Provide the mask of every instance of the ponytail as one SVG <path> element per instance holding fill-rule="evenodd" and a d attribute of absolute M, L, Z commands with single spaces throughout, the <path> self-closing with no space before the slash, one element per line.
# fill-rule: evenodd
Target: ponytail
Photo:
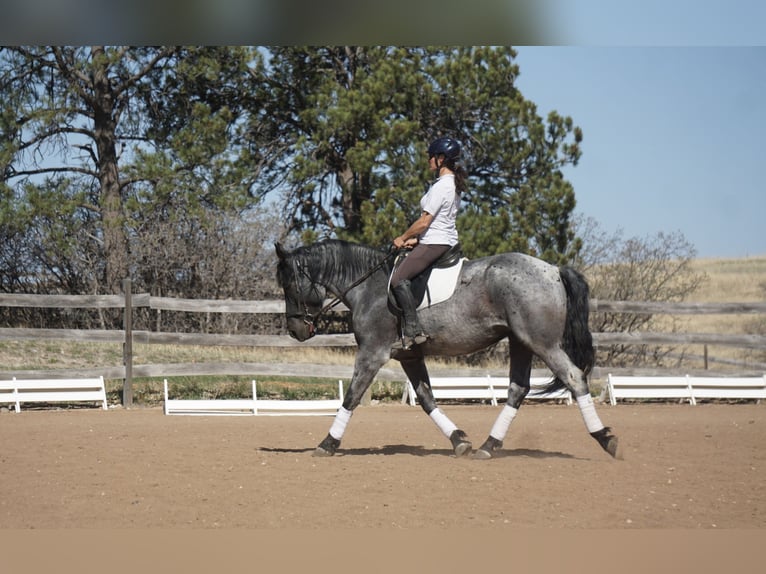
<path fill-rule="evenodd" d="M 455 175 L 455 181 L 456 191 L 460 194 L 467 190 L 467 176 L 468 178 L 467 170 L 462 166 L 456 166 L 453 171 Z"/>
<path fill-rule="evenodd" d="M 468 174 L 466 168 L 457 164 L 456 160 L 445 160 L 444 165 L 454 173 L 456 191 L 460 194 L 467 190 L 467 180 Z"/>

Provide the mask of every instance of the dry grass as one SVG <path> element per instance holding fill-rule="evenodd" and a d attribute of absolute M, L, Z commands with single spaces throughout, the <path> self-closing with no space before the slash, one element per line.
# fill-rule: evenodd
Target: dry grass
<path fill-rule="evenodd" d="M 690 300 L 698 302 L 741 302 L 762 301 L 766 299 L 766 256 L 737 259 L 700 259 L 695 261 L 694 266 L 695 270 L 703 272 L 707 275 L 707 280 L 698 291 Z"/>
<path fill-rule="evenodd" d="M 134 345 L 134 364 L 179 363 L 204 362 L 283 363 L 290 364 L 297 363 L 320 364 L 353 365 L 354 359 L 354 350 L 350 348 L 334 348 L 300 347 L 293 348 L 249 347 L 212 347 L 169 345 Z"/>
<path fill-rule="evenodd" d="M 690 297 L 690 301 L 701 302 L 760 302 L 766 300 L 766 256 L 737 259 L 703 259 L 695 261 L 695 267 L 706 274 L 707 278 L 697 293 Z M 690 316 L 683 319 L 685 332 L 733 334 L 752 333 L 758 323 L 763 323 L 766 319 L 763 315 L 742 314 L 723 315 L 719 314 Z M 728 347 L 709 347 L 708 352 L 711 357 L 746 361 L 754 359 L 760 361 L 764 360 L 763 353 Z"/>
<path fill-rule="evenodd" d="M 689 300 L 696 302 L 756 302 L 766 300 L 766 257 L 740 259 L 719 259 L 699 260 L 695 262 L 695 269 L 706 273 L 707 279 L 698 291 Z M 753 321 L 753 315 L 716 315 L 696 316 L 689 318 L 690 331 L 699 332 L 732 333 L 744 333 L 747 324 Z"/>
<path fill-rule="evenodd" d="M 766 257 L 741 259 L 703 259 L 695 261 L 694 268 L 696 272 L 704 274 L 705 279 L 699 289 L 688 298 L 687 302 L 711 303 L 758 302 L 766 300 Z M 747 333 L 747 325 L 753 321 L 754 315 L 746 314 L 733 314 L 729 315 L 709 314 L 710 315 L 674 316 L 673 319 L 682 323 L 684 332 L 715 333 Z"/>
<path fill-rule="evenodd" d="M 242 362 L 255 363 L 296 363 L 353 365 L 354 357 L 353 349 L 317 348 L 306 347 L 290 348 L 276 348 L 223 346 L 219 347 L 176 345 L 151 345 L 133 344 L 134 364 Z M 58 340 L 37 341 L 33 340 L 0 340 L 0 370 L 17 370 L 58 369 L 122 365 L 122 346 L 109 343 L 87 343 Z"/>

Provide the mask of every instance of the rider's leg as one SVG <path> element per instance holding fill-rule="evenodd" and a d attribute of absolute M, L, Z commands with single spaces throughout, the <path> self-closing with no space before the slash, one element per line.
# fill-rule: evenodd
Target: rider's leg
<path fill-rule="evenodd" d="M 410 280 L 406 279 L 399 282 L 393 289 L 394 294 L 402 312 L 404 326 L 402 339 L 399 347 L 398 342 L 394 344 L 393 348 L 401 348 L 405 350 L 411 349 L 413 345 L 424 343 L 427 339 L 419 320 L 416 309 L 417 305 L 411 290 L 411 285 Z"/>
<path fill-rule="evenodd" d="M 417 304 L 412 293 L 410 280 L 420 274 L 449 249 L 449 245 L 440 245 L 418 244 L 412 250 L 394 272 L 391 279 L 391 286 L 395 297 L 402 311 L 403 319 L 403 334 L 402 341 L 394 344 L 391 348 L 410 350 L 413 345 L 424 343 L 427 339 L 427 335 L 420 324 L 417 313 Z"/>

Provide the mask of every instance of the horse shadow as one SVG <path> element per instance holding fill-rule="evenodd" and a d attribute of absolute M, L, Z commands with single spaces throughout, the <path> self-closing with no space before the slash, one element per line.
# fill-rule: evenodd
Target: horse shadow
<path fill-rule="evenodd" d="M 342 448 L 336 453 L 335 457 L 350 456 L 362 456 L 381 455 L 385 456 L 404 455 L 421 457 L 432 456 L 448 456 L 455 457 L 453 449 L 435 449 L 412 445 L 396 444 L 377 447 L 351 448 Z M 519 457 L 525 457 L 539 459 L 557 458 L 562 459 L 579 459 L 575 456 L 558 451 L 547 451 L 535 449 L 518 448 L 495 451 L 492 459 Z M 316 448 L 295 448 L 259 447 L 259 451 L 274 453 L 292 454 L 311 453 Z"/>

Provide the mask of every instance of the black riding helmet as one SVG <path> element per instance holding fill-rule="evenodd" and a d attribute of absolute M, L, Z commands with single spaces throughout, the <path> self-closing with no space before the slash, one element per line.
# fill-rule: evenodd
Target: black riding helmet
<path fill-rule="evenodd" d="M 428 151 L 429 157 L 440 155 L 444 155 L 446 160 L 450 162 L 453 162 L 459 159 L 461 151 L 460 144 L 455 140 L 449 137 L 440 137 L 432 142 L 429 146 Z"/>

